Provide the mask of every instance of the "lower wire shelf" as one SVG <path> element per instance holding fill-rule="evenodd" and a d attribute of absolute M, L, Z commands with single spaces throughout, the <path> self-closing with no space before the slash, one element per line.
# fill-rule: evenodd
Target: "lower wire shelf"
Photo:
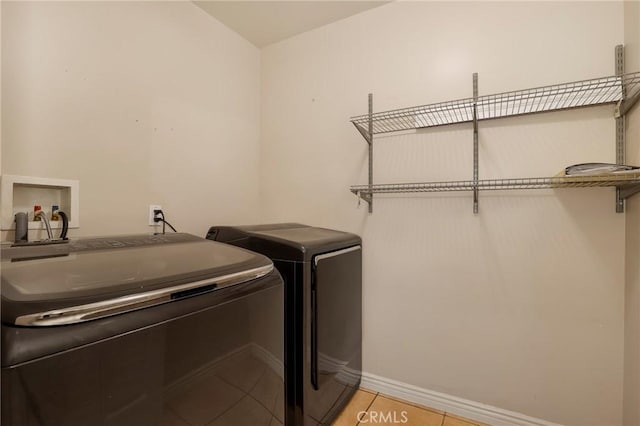
<path fill-rule="evenodd" d="M 350 188 L 351 192 L 366 200 L 371 194 L 399 193 L 438 192 L 461 191 L 488 190 L 548 189 L 563 188 L 604 187 L 616 187 L 620 189 L 622 198 L 627 198 L 640 191 L 640 174 L 632 175 L 613 175 L 553 177 L 499 179 L 478 180 L 477 182 L 470 180 L 412 183 L 403 183 L 364 185 L 355 185 Z"/>

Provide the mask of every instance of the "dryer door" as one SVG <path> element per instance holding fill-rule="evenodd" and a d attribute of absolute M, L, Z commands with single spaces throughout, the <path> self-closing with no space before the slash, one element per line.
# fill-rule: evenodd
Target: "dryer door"
<path fill-rule="evenodd" d="M 362 259 L 360 246 L 355 246 L 344 249 L 314 256 L 312 264 L 311 305 L 311 381 L 314 391 L 314 401 L 310 405 L 311 415 L 320 422 L 331 409 L 342 393 L 359 385 L 361 374 L 361 364 L 362 310 L 361 303 Z"/>

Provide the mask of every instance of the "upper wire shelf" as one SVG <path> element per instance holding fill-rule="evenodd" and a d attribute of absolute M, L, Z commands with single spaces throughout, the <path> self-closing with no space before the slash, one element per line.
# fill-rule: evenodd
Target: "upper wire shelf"
<path fill-rule="evenodd" d="M 640 72 L 547 86 L 477 97 L 477 100 L 470 98 L 375 113 L 371 115 L 374 134 L 386 133 L 460 123 L 473 122 L 475 107 L 478 120 L 483 120 L 604 104 L 616 103 L 640 89 Z M 351 117 L 351 122 L 363 131 L 368 132 L 369 115 Z"/>

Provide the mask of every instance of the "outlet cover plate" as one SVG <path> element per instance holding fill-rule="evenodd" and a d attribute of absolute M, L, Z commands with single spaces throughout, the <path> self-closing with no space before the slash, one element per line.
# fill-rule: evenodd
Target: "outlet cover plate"
<path fill-rule="evenodd" d="M 149 226 L 155 226 L 161 224 L 158 222 L 159 223 L 154 222 L 154 210 L 162 210 L 162 206 L 160 205 L 149 205 L 149 217 L 148 222 Z"/>

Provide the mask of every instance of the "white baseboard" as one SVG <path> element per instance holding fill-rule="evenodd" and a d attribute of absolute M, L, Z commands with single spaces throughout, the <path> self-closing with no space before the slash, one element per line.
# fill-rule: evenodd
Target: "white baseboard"
<path fill-rule="evenodd" d="M 535 418 L 519 413 L 442 393 L 421 388 L 416 386 L 386 378 L 369 373 L 363 372 L 362 376 L 361 387 L 414 403 L 449 413 L 494 426 L 561 426 L 559 424 Z"/>

